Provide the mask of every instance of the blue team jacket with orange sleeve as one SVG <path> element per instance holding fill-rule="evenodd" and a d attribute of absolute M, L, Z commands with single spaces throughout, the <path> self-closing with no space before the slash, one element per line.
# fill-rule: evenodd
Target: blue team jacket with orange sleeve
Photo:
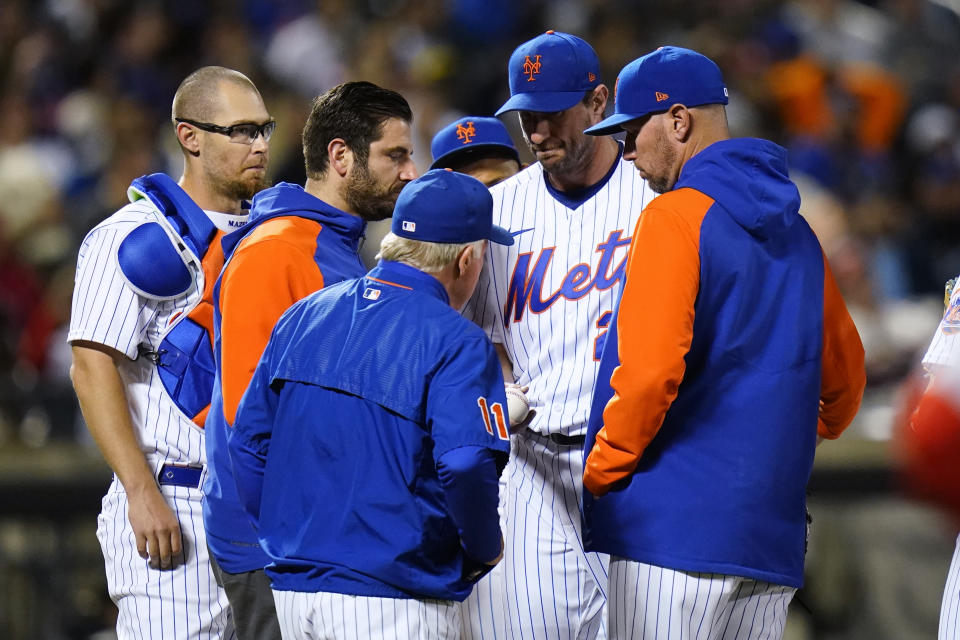
<path fill-rule="evenodd" d="M 361 276 L 366 271 L 357 253 L 367 225 L 361 217 L 337 209 L 308 193 L 300 185 L 280 183 L 255 195 L 249 223 L 222 239 L 226 262 L 213 290 L 213 329 L 216 376 L 206 427 L 207 474 L 204 483 L 203 513 L 208 545 L 221 567 L 230 574 L 262 569 L 270 560 L 259 546 L 257 532 L 240 503 L 226 446 L 227 432 L 233 422 L 241 398 L 248 385 L 278 318 L 295 302 L 328 285 Z"/>
<path fill-rule="evenodd" d="M 585 446 L 585 533 L 587 548 L 670 569 L 737 575 L 794 587 L 802 585 L 805 530 L 805 490 L 811 471 L 817 437 L 836 438 L 855 417 L 865 384 L 863 348 L 816 237 L 799 213 L 799 192 L 786 173 L 786 151 L 771 142 L 736 138 L 712 144 L 686 162 L 675 188 L 654 200 L 643 213 L 634 234 L 623 292 L 602 357 Z"/>

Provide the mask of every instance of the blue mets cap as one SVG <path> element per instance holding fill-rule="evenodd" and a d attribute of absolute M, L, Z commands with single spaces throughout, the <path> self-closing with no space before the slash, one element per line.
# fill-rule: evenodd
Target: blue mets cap
<path fill-rule="evenodd" d="M 507 230 L 492 224 L 492 197 L 485 185 L 473 177 L 447 169 L 433 169 L 407 184 L 400 193 L 393 213 L 391 230 L 395 235 L 409 239 L 435 243 L 462 244 L 484 239 L 504 245 L 513 245 L 513 238 Z"/>
<path fill-rule="evenodd" d="M 508 65 L 509 83 L 511 96 L 497 112 L 498 116 L 506 112 L 516 110 L 547 112 L 559 112 L 571 107 L 584 98 L 585 92 L 594 89 L 600 82 L 599 60 L 595 52 L 587 42 L 576 36 L 551 30 L 522 44 L 514 50 Z"/>
<path fill-rule="evenodd" d="M 485 117 L 467 116 L 457 120 L 438 131 L 432 140 L 431 147 L 433 162 L 431 169 L 448 167 L 456 161 L 469 161 L 469 156 L 480 154 L 486 151 L 495 151 L 513 158 L 519 162 L 519 155 L 505 126 L 496 117 Z"/>
<path fill-rule="evenodd" d="M 654 113 L 665 111 L 675 104 L 681 104 L 690 107 L 712 104 L 728 104 L 728 93 L 720 69 L 712 60 L 693 50 L 666 45 L 629 63 L 620 71 L 615 88 L 615 113 L 584 132 L 593 135 L 604 135 L 620 131 L 624 123 Z"/>

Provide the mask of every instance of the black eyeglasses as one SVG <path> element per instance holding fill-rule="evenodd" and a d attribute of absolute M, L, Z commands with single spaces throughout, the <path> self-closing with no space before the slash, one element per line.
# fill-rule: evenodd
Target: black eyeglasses
<path fill-rule="evenodd" d="M 225 127 L 211 123 L 199 122 L 183 118 L 176 118 L 175 122 L 188 124 L 202 130 L 228 136 L 231 142 L 241 144 L 252 144 L 259 136 L 263 136 L 264 141 L 269 141 L 276 127 L 276 121 L 272 120 L 260 125 L 252 123 L 241 123 Z"/>

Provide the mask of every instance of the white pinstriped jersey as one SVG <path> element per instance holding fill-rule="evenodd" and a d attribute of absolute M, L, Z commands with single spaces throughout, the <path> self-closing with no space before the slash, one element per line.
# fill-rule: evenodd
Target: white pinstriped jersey
<path fill-rule="evenodd" d="M 503 343 L 514 367 L 515 380 L 530 389 L 526 394 L 537 414 L 529 428 L 544 434 L 582 435 L 585 431 L 605 331 L 620 293 L 631 236 L 643 208 L 655 196 L 630 163 L 620 159 L 602 185 L 572 210 L 552 194 L 541 166 L 537 163 L 490 189 L 494 202 L 493 222 L 512 231 L 516 243 L 509 247 L 491 244 L 475 294 L 463 312 L 485 329 L 494 342 Z M 560 445 L 527 432 L 512 438 L 504 503 L 506 545 L 502 597 L 474 606 L 481 620 L 481 632 L 467 637 L 501 637 L 495 617 L 486 614 L 492 605 L 505 612 L 505 638 L 565 639 L 603 637 L 602 622 L 607 578 L 606 555 L 584 552 L 580 527 L 583 457 L 579 446 Z"/>
<path fill-rule="evenodd" d="M 960 277 L 953 287 L 947 309 L 943 317 L 923 359 L 922 363 L 926 368 L 932 365 L 951 366 L 956 367 L 960 366 L 960 285 Z"/>
<path fill-rule="evenodd" d="M 162 461 L 182 464 L 203 465 L 206 457 L 201 430 L 177 408 L 164 390 L 154 364 L 147 358 L 138 356 L 141 344 L 155 351 L 172 321 L 192 308 L 202 295 L 204 280 L 199 264 L 190 264 L 195 275 L 194 283 L 184 295 L 169 301 L 147 299 L 134 292 L 121 274 L 117 259 L 118 246 L 133 228 L 146 222 L 157 222 L 167 227 L 167 222 L 148 200 L 142 199 L 127 205 L 92 229 L 82 243 L 79 252 L 68 341 L 83 340 L 105 345 L 125 354 L 131 360 L 123 360 L 119 368 L 126 392 L 133 422 L 142 450 L 151 462 Z"/>
<path fill-rule="evenodd" d="M 517 383 L 531 387 L 526 396 L 537 413 L 530 427 L 541 433 L 585 434 L 603 338 L 622 287 L 624 269 L 632 233 L 642 209 L 657 195 L 647 186 L 631 163 L 621 159 L 606 183 L 593 196 L 572 210 L 552 196 L 545 185 L 546 177 L 539 162 L 490 189 L 494 200 L 494 223 L 512 231 L 516 244 L 506 247 L 492 243 L 477 288 L 464 313 L 486 330 L 493 341 L 503 343 L 513 364 Z"/>

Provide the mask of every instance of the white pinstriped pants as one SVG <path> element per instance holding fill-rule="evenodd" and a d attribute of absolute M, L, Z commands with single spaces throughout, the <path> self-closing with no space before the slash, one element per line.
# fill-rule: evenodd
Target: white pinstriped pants
<path fill-rule="evenodd" d="M 502 560 L 498 565 L 474 585 L 472 592 L 464 602 L 460 603 L 461 611 L 462 629 L 461 640 L 506 640 L 506 601 L 504 595 L 504 564 Z"/>
<path fill-rule="evenodd" d="M 348 639 L 417 640 L 457 640 L 460 636 L 460 611 L 459 602 L 359 596 L 328 592 L 308 592 L 282 591 L 274 589 L 273 592 L 283 640 L 344 640 Z"/>
<path fill-rule="evenodd" d="M 942 600 L 939 623 L 938 640 L 960 640 L 960 536 L 958 536 L 956 545 L 946 582 Z"/>
<path fill-rule="evenodd" d="M 217 584 L 210 563 L 203 524 L 200 489 L 174 486 L 161 486 L 160 490 L 176 514 L 180 525 L 185 557 L 172 569 L 153 569 L 138 555 L 133 531 L 128 518 L 128 499 L 116 476 L 102 502 L 102 510 L 98 517 L 97 536 L 104 555 L 109 595 L 118 607 L 117 634 L 119 640 L 235 640 L 236 636 L 226 594 Z"/>
<path fill-rule="evenodd" d="M 783 636 L 788 607 L 796 589 L 741 577 L 716 574 L 683 572 L 649 565 L 618 557 L 611 557 L 609 596 L 609 640 L 777 640 Z"/>
<path fill-rule="evenodd" d="M 466 599 L 461 604 L 462 640 L 506 640 L 506 602 L 504 592 L 505 579 L 504 562 L 502 561 L 477 582 Z M 498 482 L 499 500 L 498 509 L 501 531 L 505 531 L 504 508 L 506 485 L 506 474 L 505 471 Z"/>
<path fill-rule="evenodd" d="M 604 629 L 608 555 L 584 551 L 581 524 L 583 455 L 581 447 L 559 445 L 542 436 L 526 433 L 511 438 L 511 455 L 506 471 L 507 477 L 504 569 L 508 640 L 593 640 L 607 636 Z"/>

